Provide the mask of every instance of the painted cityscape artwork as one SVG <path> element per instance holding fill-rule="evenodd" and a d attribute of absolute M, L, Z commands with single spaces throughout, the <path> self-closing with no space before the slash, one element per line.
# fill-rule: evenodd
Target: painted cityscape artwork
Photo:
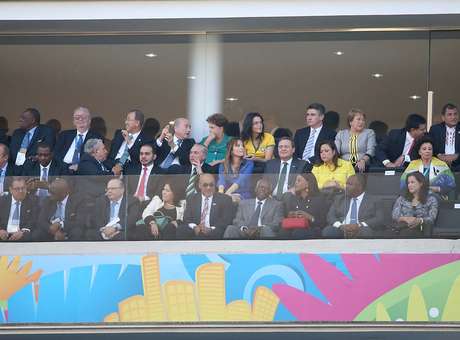
<path fill-rule="evenodd" d="M 0 324 L 25 323 L 76 323 L 157 322 L 316 322 L 369 321 L 403 322 L 422 321 L 433 323 L 444 321 L 460 321 L 460 254 L 225 254 L 151 254 L 131 255 L 87 255 L 0 257 Z"/>

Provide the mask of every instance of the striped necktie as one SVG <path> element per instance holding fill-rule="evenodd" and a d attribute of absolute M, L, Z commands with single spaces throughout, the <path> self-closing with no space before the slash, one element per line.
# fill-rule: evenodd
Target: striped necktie
<path fill-rule="evenodd" d="M 302 159 L 308 161 L 313 155 L 314 157 L 314 145 L 316 133 L 316 129 L 312 128 L 310 130 L 310 134 L 303 153 Z"/>

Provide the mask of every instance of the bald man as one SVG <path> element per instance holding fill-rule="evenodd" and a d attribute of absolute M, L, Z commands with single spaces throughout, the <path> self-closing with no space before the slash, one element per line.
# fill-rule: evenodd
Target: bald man
<path fill-rule="evenodd" d="M 125 186 L 122 179 L 114 178 L 107 183 L 105 195 L 100 197 L 96 200 L 94 208 L 92 212 L 88 229 L 86 233 L 87 240 L 125 240 L 129 238 L 128 232 L 134 228 L 137 220 L 141 218 L 141 212 L 140 205 L 138 200 L 125 194 Z"/>
<path fill-rule="evenodd" d="M 190 122 L 184 118 L 177 118 L 174 122 L 173 126 L 167 125 L 163 130 L 156 142 L 158 148 L 157 155 L 157 163 L 160 168 L 167 169 L 173 165 L 190 165 L 189 154 L 191 149 L 195 143 L 194 139 L 190 138 L 191 130 Z"/>
<path fill-rule="evenodd" d="M 84 202 L 81 196 L 71 193 L 70 185 L 64 178 L 57 178 L 49 186 L 49 192 L 50 196 L 45 199 L 43 206 L 39 214 L 38 225 L 41 231 L 40 241 L 61 241 L 68 240 L 77 241 L 83 239 L 83 235 L 85 220 L 85 213 L 83 210 Z"/>
<path fill-rule="evenodd" d="M 230 196 L 216 192 L 216 178 L 211 174 L 202 174 L 199 179 L 198 186 L 200 192 L 190 195 L 187 199 L 183 222 L 177 229 L 176 236 L 179 239 L 222 239 L 225 229 L 231 224 L 235 210 Z"/>

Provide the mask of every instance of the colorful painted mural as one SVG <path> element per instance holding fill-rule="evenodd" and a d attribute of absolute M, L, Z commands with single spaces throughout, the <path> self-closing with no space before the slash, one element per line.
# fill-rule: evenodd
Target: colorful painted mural
<path fill-rule="evenodd" d="M 251 254 L 140 254 L 136 255 L 88 255 L 0 257 L 0 322 L 5 323 L 150 322 L 213 322 L 370 321 L 423 321 L 427 322 L 460 321 L 460 254 Z"/>

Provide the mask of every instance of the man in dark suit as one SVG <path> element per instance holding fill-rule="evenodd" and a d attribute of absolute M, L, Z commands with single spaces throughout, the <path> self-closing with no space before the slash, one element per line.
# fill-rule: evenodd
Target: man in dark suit
<path fill-rule="evenodd" d="M 55 132 L 49 127 L 40 123 L 40 112 L 34 108 L 27 108 L 21 115 L 19 121 L 20 127 L 14 131 L 11 139 L 10 148 L 11 161 L 18 167 L 22 166 L 26 160 L 36 155 L 38 142 L 44 142 L 53 147 L 55 143 Z"/>
<path fill-rule="evenodd" d="M 139 200 L 131 198 L 124 194 L 125 192 L 124 183 L 119 179 L 111 179 L 107 184 L 106 195 L 99 197 L 96 201 L 95 206 L 91 215 L 90 223 L 86 234 L 87 240 L 127 240 L 127 230 L 134 230 L 136 222 L 141 216 Z"/>
<path fill-rule="evenodd" d="M 229 239 L 256 239 L 273 238 L 277 237 L 283 217 L 283 208 L 282 203 L 270 197 L 272 186 L 268 179 L 263 178 L 258 180 L 255 189 L 255 199 L 249 199 L 241 201 L 238 207 L 237 213 L 232 225 L 228 226 L 225 231 L 224 238 Z"/>
<path fill-rule="evenodd" d="M 319 143 L 324 140 L 329 140 L 334 141 L 336 133 L 335 131 L 323 126 L 323 122 L 326 109 L 321 103 L 313 103 L 307 107 L 305 116 L 307 127 L 297 130 L 294 137 L 295 147 L 295 154 L 297 158 L 302 159 L 310 163 L 314 163 L 319 157 L 317 147 Z"/>
<path fill-rule="evenodd" d="M 265 168 L 265 177 L 268 178 L 273 189 L 272 195 L 278 199 L 281 199 L 282 194 L 288 191 L 294 184 L 296 175 L 311 170 L 311 165 L 305 161 L 294 158 L 295 150 L 294 143 L 292 139 L 288 137 L 282 137 L 278 144 L 278 149 L 279 159 L 274 159 L 267 162 Z"/>
<path fill-rule="evenodd" d="M 77 107 L 73 113 L 73 122 L 75 129 L 62 131 L 58 136 L 54 152 L 56 159 L 62 160 L 66 167 L 72 171 L 76 171 L 82 155 L 83 155 L 85 143 L 90 139 L 97 138 L 102 138 L 97 133 L 90 130 L 91 115 L 89 109 L 82 107 Z"/>
<path fill-rule="evenodd" d="M 15 175 L 15 167 L 9 160 L 9 148 L 4 144 L 0 144 L 0 195 L 1 195 L 8 190 L 9 185 L 8 180 L 11 176 Z"/>
<path fill-rule="evenodd" d="M 37 147 L 37 160 L 27 160 L 22 169 L 22 175 L 25 176 L 32 177 L 28 182 L 29 190 L 36 191 L 37 195 L 44 198 L 48 195 L 48 188 L 51 177 L 66 176 L 67 174 L 66 168 L 58 161 L 53 158 L 53 153 L 50 146 L 45 143 L 39 143 Z"/>
<path fill-rule="evenodd" d="M 125 130 L 120 129 L 116 131 L 112 140 L 110 153 L 108 157 L 108 160 L 121 169 L 126 164 L 129 162 L 135 163 L 139 163 L 139 154 L 141 145 L 148 143 L 154 143 L 142 130 L 144 122 L 144 114 L 139 110 L 135 109 L 128 112 L 125 122 Z"/>
<path fill-rule="evenodd" d="M 195 144 L 191 149 L 189 154 L 189 158 L 190 164 L 184 165 L 173 165 L 168 169 L 167 173 L 170 174 L 175 175 L 177 179 L 183 181 L 183 187 L 186 188 L 185 193 L 187 197 L 198 192 L 197 189 L 198 179 L 201 174 L 205 173 L 209 173 L 213 174 L 217 173 L 217 167 L 204 163 L 207 156 L 207 148 L 200 144 Z"/>
<path fill-rule="evenodd" d="M 458 108 L 455 104 L 447 103 L 443 108 L 441 113 L 442 123 L 438 124 L 432 126 L 429 133 L 434 143 L 434 148 L 433 152 L 437 157 L 445 162 L 455 171 L 460 171 L 460 160 L 459 156 L 460 152 L 460 128 Z"/>
<path fill-rule="evenodd" d="M 392 129 L 389 133 L 377 147 L 376 152 L 376 158 L 378 165 L 390 168 L 398 168 L 403 167 L 417 156 L 412 155 L 417 140 L 426 133 L 426 122 L 425 118 L 417 114 L 410 114 L 406 120 L 405 127 L 401 129 Z"/>
<path fill-rule="evenodd" d="M 11 194 L 0 197 L 0 241 L 32 241 L 36 239 L 37 231 L 35 227 L 37 214 L 37 209 L 36 202 L 33 196 L 27 194 L 26 182 L 24 178 L 19 177 L 15 177 L 11 180 L 9 190 Z"/>
<path fill-rule="evenodd" d="M 156 141 L 158 149 L 157 156 L 157 164 L 163 169 L 167 169 L 172 165 L 189 165 L 189 153 L 195 142 L 193 138 L 190 138 L 191 128 L 189 121 L 184 118 L 179 118 L 174 121 L 174 125 L 172 127 L 168 124 L 162 131 L 161 135 Z M 169 130 L 173 128 L 173 133 Z"/>
<path fill-rule="evenodd" d="M 384 214 L 378 199 L 370 195 L 365 192 L 366 184 L 366 176 L 361 174 L 350 176 L 347 180 L 345 194 L 337 197 L 330 208 L 327 216 L 328 226 L 324 228 L 322 233 L 324 238 L 372 238 L 375 232 L 383 229 L 384 219 Z"/>
<path fill-rule="evenodd" d="M 187 199 L 183 222 L 177 229 L 176 236 L 179 239 L 221 239 L 227 226 L 230 225 L 233 219 L 233 207 L 231 198 L 227 195 L 216 192 L 216 186 L 214 176 L 210 174 L 202 174 L 199 179 L 199 188 L 200 192 L 192 195 Z"/>
<path fill-rule="evenodd" d="M 150 144 L 145 144 L 141 146 L 139 159 L 141 163 L 129 163 L 124 170 L 124 175 L 126 179 L 128 194 L 137 198 L 142 203 L 147 202 L 157 194 L 160 188 L 158 188 L 161 171 L 153 164 L 156 157 L 154 145 Z"/>
<path fill-rule="evenodd" d="M 83 195 L 87 196 L 90 200 L 104 193 L 104 189 L 107 182 L 107 176 L 114 175 L 119 176 L 121 173 L 121 168 L 114 166 L 111 171 L 105 162 L 107 158 L 107 150 L 102 140 L 100 139 L 89 139 L 84 147 L 84 153 L 81 157 L 77 172 L 78 177 L 75 180 L 75 184 L 77 191 Z"/>
<path fill-rule="evenodd" d="M 85 222 L 83 207 L 83 199 L 79 196 L 71 193 L 69 183 L 64 179 L 58 178 L 50 184 L 49 190 L 50 196 L 47 197 L 39 214 L 38 223 L 38 227 L 41 232 L 40 240 L 47 241 L 57 241 L 70 240 L 74 241 L 83 240 L 83 234 Z"/>

